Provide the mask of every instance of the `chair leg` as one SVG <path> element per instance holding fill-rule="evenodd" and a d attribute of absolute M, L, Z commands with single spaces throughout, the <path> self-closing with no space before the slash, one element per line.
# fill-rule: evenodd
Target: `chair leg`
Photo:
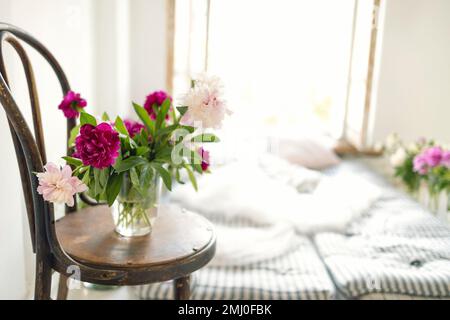
<path fill-rule="evenodd" d="M 57 300 L 66 300 L 68 295 L 68 288 L 67 284 L 68 278 L 66 275 L 60 274 L 59 279 L 58 289 L 57 296 Z"/>
<path fill-rule="evenodd" d="M 177 300 L 189 300 L 190 296 L 190 275 L 185 277 L 184 277 L 174 280 L 174 299 Z"/>
<path fill-rule="evenodd" d="M 51 298 L 52 269 L 47 263 L 41 260 L 36 261 L 35 291 L 35 300 L 50 300 Z"/>

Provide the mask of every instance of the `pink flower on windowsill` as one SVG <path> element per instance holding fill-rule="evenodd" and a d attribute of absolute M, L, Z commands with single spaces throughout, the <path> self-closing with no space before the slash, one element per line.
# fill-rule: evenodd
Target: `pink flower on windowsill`
<path fill-rule="evenodd" d="M 442 165 L 448 168 L 450 168 L 450 151 L 444 151 L 443 154 L 441 164 L 442 162 Z"/>
<path fill-rule="evenodd" d="M 85 99 L 81 98 L 80 94 L 69 90 L 61 102 L 58 107 L 58 109 L 62 110 L 66 118 L 75 118 L 79 117 L 80 109 L 86 107 L 87 103 Z"/>
<path fill-rule="evenodd" d="M 421 175 L 423 175 L 427 174 L 428 170 L 427 162 L 423 154 L 420 154 L 416 156 L 413 161 L 413 170 Z"/>
<path fill-rule="evenodd" d="M 432 147 L 427 149 L 423 152 L 423 156 L 425 157 L 426 162 L 429 167 L 433 168 L 441 164 L 441 162 L 443 158 L 443 151 L 441 147 Z"/>
<path fill-rule="evenodd" d="M 172 99 L 165 91 L 159 90 L 161 91 L 156 91 L 152 93 L 147 96 L 144 105 L 144 107 L 149 115 L 151 119 L 155 120 L 156 118 L 156 114 L 154 110 L 153 111 L 153 106 L 157 107 L 155 108 L 160 108 L 164 101 L 168 98 L 172 101 Z M 165 118 L 167 120 L 169 119 L 169 115 L 167 114 Z"/>
<path fill-rule="evenodd" d="M 44 200 L 54 203 L 64 203 L 71 207 L 74 205 L 74 195 L 77 193 L 82 192 L 87 190 L 87 186 L 76 177 L 72 177 L 72 170 L 70 166 L 66 165 L 61 169 L 53 163 L 49 162 L 44 166 L 45 172 L 37 173 L 39 184 L 37 191 L 39 194 L 43 195 Z"/>
<path fill-rule="evenodd" d="M 101 169 L 106 168 L 114 164 L 116 159 L 119 155 L 120 143 L 119 135 L 110 124 L 103 122 L 96 126 L 88 124 L 83 125 L 80 129 L 80 133 L 75 140 L 76 151 L 73 156 L 82 160 L 83 165 Z"/>

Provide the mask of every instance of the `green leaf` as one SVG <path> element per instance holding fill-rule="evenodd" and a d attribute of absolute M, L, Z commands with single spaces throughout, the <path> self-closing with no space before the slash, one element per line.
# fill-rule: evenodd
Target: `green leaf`
<path fill-rule="evenodd" d="M 121 161 L 116 161 L 116 164 L 113 166 L 115 170 L 119 173 L 126 171 L 138 165 L 149 163 L 144 158 L 137 156 L 133 156 Z"/>
<path fill-rule="evenodd" d="M 175 173 L 175 178 L 178 183 L 183 184 L 184 184 L 184 181 L 181 180 L 179 168 L 176 168 Z"/>
<path fill-rule="evenodd" d="M 98 125 L 97 124 L 96 118 L 93 116 L 85 112 L 81 112 L 80 115 L 80 122 L 81 126 L 86 124 L 90 124 L 94 126 Z"/>
<path fill-rule="evenodd" d="M 162 179 L 167 189 L 171 191 L 171 183 L 172 185 L 171 177 L 170 173 L 164 168 L 163 169 L 162 165 L 155 163 L 151 163 L 152 167 L 158 172 Z"/>
<path fill-rule="evenodd" d="M 191 169 L 187 164 L 183 164 L 183 165 L 186 170 L 188 174 L 189 179 L 195 190 L 198 191 L 198 187 L 195 176 Z"/>
<path fill-rule="evenodd" d="M 202 159 L 202 158 L 198 153 L 197 151 L 191 150 L 185 147 L 184 154 L 189 154 L 189 157 L 188 155 L 189 162 L 194 169 L 196 171 L 199 173 L 203 173 L 203 171 L 201 167 Z"/>
<path fill-rule="evenodd" d="M 90 167 L 87 167 L 87 171 L 84 174 L 83 179 L 82 177 L 82 182 L 87 186 L 89 185 L 90 179 Z"/>
<path fill-rule="evenodd" d="M 109 176 L 109 168 L 103 168 L 105 169 L 100 169 L 99 179 L 100 185 L 102 189 L 107 185 L 107 183 Z"/>
<path fill-rule="evenodd" d="M 152 137 L 153 136 L 155 135 L 155 125 L 153 121 L 150 118 L 146 110 L 141 106 L 133 102 L 133 106 L 135 111 L 141 120 L 147 128 Z"/>
<path fill-rule="evenodd" d="M 124 173 L 119 174 L 115 173 L 113 174 L 112 174 L 108 180 L 108 183 L 106 189 L 106 199 L 109 206 L 113 204 L 119 193 L 121 188 Z"/>
<path fill-rule="evenodd" d="M 186 130 L 190 133 L 193 133 L 195 130 L 195 128 L 191 126 L 184 125 L 182 126 L 181 127 L 181 128 Z"/>
<path fill-rule="evenodd" d="M 101 193 L 102 192 L 102 188 L 100 184 L 100 172 L 101 170 L 97 168 L 95 168 L 93 169 L 94 173 L 94 186 L 93 190 L 94 194 L 95 197 Z"/>
<path fill-rule="evenodd" d="M 65 156 L 61 158 L 64 159 L 68 164 L 73 165 L 77 167 L 83 165 L 82 161 L 80 159 L 68 156 Z"/>
<path fill-rule="evenodd" d="M 171 104 L 171 100 L 168 98 L 166 98 L 159 109 L 157 114 L 156 125 L 156 130 L 158 130 L 161 126 L 170 108 Z"/>
<path fill-rule="evenodd" d="M 219 142 L 220 140 L 216 135 L 208 133 L 204 133 L 196 136 L 191 139 L 192 142 L 202 142 L 206 143 L 213 142 Z"/>
<path fill-rule="evenodd" d="M 171 134 L 172 132 L 178 128 L 179 128 L 179 125 L 175 124 L 171 124 L 173 125 L 170 125 L 160 129 L 156 132 L 158 138 L 159 137 L 160 137 L 167 134 Z"/>
<path fill-rule="evenodd" d="M 144 146 L 140 146 L 136 148 L 136 155 L 138 156 L 142 156 L 146 154 L 150 151 L 149 147 Z"/>
<path fill-rule="evenodd" d="M 78 136 L 80 128 L 81 125 L 78 125 L 71 129 L 70 136 L 68 141 L 68 145 L 70 146 L 74 145 L 77 136 Z"/>
<path fill-rule="evenodd" d="M 117 115 L 115 122 L 115 127 L 119 133 L 121 133 L 129 137 L 129 133 L 121 118 L 118 116 Z"/>
<path fill-rule="evenodd" d="M 178 106 L 180 107 L 176 107 L 176 108 L 179 112 L 182 117 L 188 110 L 188 107 L 186 106 Z"/>
<path fill-rule="evenodd" d="M 144 165 L 141 167 L 140 180 L 140 187 L 141 189 L 145 189 L 150 185 L 152 177 L 153 177 L 153 168 L 149 165 Z"/>
<path fill-rule="evenodd" d="M 130 177 L 133 187 L 135 187 L 136 190 L 141 191 L 139 178 L 135 168 L 134 167 L 130 169 Z"/>
<path fill-rule="evenodd" d="M 156 151 L 155 160 L 157 161 L 170 162 L 172 159 L 172 154 L 173 146 L 169 145 L 164 145 Z"/>
<path fill-rule="evenodd" d="M 101 119 L 106 122 L 109 121 L 110 121 L 109 115 L 105 112 L 103 112 Z"/>
<path fill-rule="evenodd" d="M 143 146 L 147 146 L 149 143 L 149 137 L 147 132 L 143 127 L 138 135 L 135 135 L 134 140 L 135 138 L 136 142 Z"/>

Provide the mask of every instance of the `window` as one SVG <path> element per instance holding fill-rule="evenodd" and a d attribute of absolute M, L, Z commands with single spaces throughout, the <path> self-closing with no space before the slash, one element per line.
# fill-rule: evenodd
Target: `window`
<path fill-rule="evenodd" d="M 362 122 L 359 112 L 364 112 L 364 100 L 355 102 L 359 94 L 365 97 L 365 88 L 370 34 L 372 1 L 340 0 L 229 0 L 225 1 L 211 0 L 176 1 L 175 35 L 174 95 L 184 91 L 196 73 L 206 70 L 221 77 L 225 81 L 227 101 L 234 113 L 229 125 L 236 131 L 243 131 L 249 128 L 260 135 L 262 130 L 268 134 L 297 136 L 316 134 L 325 134 L 337 138 L 345 134 L 346 117 L 352 117 L 352 129 L 357 128 L 355 118 Z M 358 32 L 354 32 L 355 26 L 364 25 L 369 28 L 358 28 Z M 356 50 L 353 41 L 358 38 Z M 351 111 L 346 107 L 351 101 Z"/>

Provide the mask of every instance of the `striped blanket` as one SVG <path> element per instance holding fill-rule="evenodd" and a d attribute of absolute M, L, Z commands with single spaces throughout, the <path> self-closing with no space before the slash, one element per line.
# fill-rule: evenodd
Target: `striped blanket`
<path fill-rule="evenodd" d="M 329 233 L 318 234 L 313 238 L 317 248 L 324 261 L 337 288 L 338 296 L 345 298 L 373 298 L 377 299 L 408 298 L 450 298 L 450 228 L 428 212 L 415 201 L 408 196 L 392 187 L 378 176 L 376 176 L 360 163 L 356 162 L 347 162 L 338 174 L 342 174 L 344 170 L 359 171 L 369 179 L 382 187 L 384 191 L 383 197 L 376 201 L 364 218 L 353 223 L 345 234 Z"/>
<path fill-rule="evenodd" d="M 289 253 L 280 257 L 246 266 L 222 267 L 206 267 L 193 274 L 191 283 L 192 299 L 220 300 L 225 299 L 253 299 L 257 300 L 264 299 L 333 299 L 335 294 L 333 285 L 322 262 L 309 239 L 299 236 L 293 250 Z M 137 287 L 137 294 L 140 299 L 173 299 L 172 282 L 165 282 Z"/>

